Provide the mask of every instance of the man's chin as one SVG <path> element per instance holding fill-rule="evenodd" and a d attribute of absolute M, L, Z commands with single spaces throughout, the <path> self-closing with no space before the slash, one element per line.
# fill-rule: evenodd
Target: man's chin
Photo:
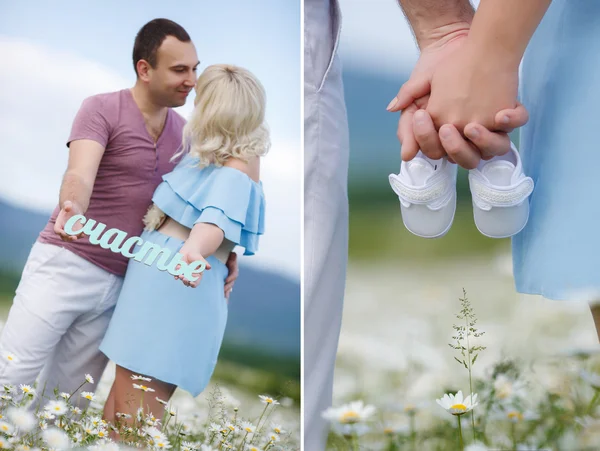
<path fill-rule="evenodd" d="M 167 106 L 170 108 L 175 108 L 180 107 L 184 105 L 185 105 L 186 101 L 184 99 L 183 101 L 179 100 L 177 101 L 173 101 Z"/>

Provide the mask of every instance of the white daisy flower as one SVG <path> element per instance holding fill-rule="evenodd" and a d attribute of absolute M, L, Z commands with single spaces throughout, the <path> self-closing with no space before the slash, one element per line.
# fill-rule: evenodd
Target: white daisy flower
<path fill-rule="evenodd" d="M 254 433 L 256 429 L 256 428 L 252 423 L 245 421 L 241 423 L 241 429 L 243 432 L 250 433 Z"/>
<path fill-rule="evenodd" d="M 51 448 L 59 450 L 62 449 L 66 449 L 70 447 L 70 440 L 67 434 L 60 430 L 55 428 L 51 428 L 44 431 L 42 435 L 44 440 L 48 445 Z"/>
<path fill-rule="evenodd" d="M 508 401 L 516 397 L 523 397 L 527 394 L 525 385 L 522 381 L 510 379 L 506 375 L 502 374 L 495 379 L 494 384 L 494 389 L 495 397 L 500 400 L 504 401 L 504 400 Z"/>
<path fill-rule="evenodd" d="M 166 440 L 160 440 L 156 441 L 155 439 L 154 444 L 154 448 L 159 449 L 168 449 L 172 447 L 168 441 Z"/>
<path fill-rule="evenodd" d="M 0 437 L 0 449 L 10 449 L 11 447 L 10 441 L 4 437 Z"/>
<path fill-rule="evenodd" d="M 268 434 L 267 438 L 271 443 L 275 443 L 279 441 L 280 439 L 279 435 L 275 433 L 273 433 L 269 435 Z"/>
<path fill-rule="evenodd" d="M 93 384 L 94 384 L 94 380 L 92 376 L 89 374 L 85 374 L 85 379 L 88 383 Z"/>
<path fill-rule="evenodd" d="M 166 406 L 168 403 L 168 402 L 161 399 L 157 397 L 155 399 L 161 404 Z"/>
<path fill-rule="evenodd" d="M 209 432 L 216 433 L 217 433 L 222 430 L 222 426 L 214 422 L 209 425 Z"/>
<path fill-rule="evenodd" d="M 261 451 L 260 448 L 257 447 L 253 445 L 247 445 L 246 450 L 249 451 Z"/>
<path fill-rule="evenodd" d="M 133 417 L 129 414 L 117 412 L 116 415 L 117 418 L 129 419 Z"/>
<path fill-rule="evenodd" d="M 278 424 L 272 423 L 271 425 L 274 432 L 278 434 L 282 434 L 286 432 L 287 431 L 283 430 L 282 426 Z"/>
<path fill-rule="evenodd" d="M 383 428 L 383 433 L 388 436 L 399 434 L 409 434 L 410 432 L 410 427 L 407 425 L 402 425 L 386 422 L 386 423 Z"/>
<path fill-rule="evenodd" d="M 8 395 L 0 395 L 0 399 L 2 399 L 4 401 L 8 401 L 12 400 L 12 396 Z"/>
<path fill-rule="evenodd" d="M 259 399 L 260 398 L 262 403 L 267 404 L 277 405 L 280 404 L 278 401 L 273 398 L 266 395 L 259 395 Z"/>
<path fill-rule="evenodd" d="M 54 414 L 48 411 L 44 411 L 37 414 L 40 419 L 47 420 L 53 420 L 57 417 Z"/>
<path fill-rule="evenodd" d="M 169 415 L 174 416 L 176 416 L 177 413 L 175 409 L 171 407 L 166 409 L 169 414 Z"/>
<path fill-rule="evenodd" d="M 91 401 L 94 401 L 96 398 L 94 393 L 92 392 L 81 392 L 81 394 L 80 396 Z"/>
<path fill-rule="evenodd" d="M 197 447 L 196 446 L 194 443 L 183 441 L 181 445 L 182 446 L 181 451 L 195 451 Z"/>
<path fill-rule="evenodd" d="M 27 432 L 31 431 L 36 425 L 37 421 L 33 414 L 29 410 L 25 408 L 18 408 L 14 407 L 7 410 L 7 415 L 11 422 L 22 431 Z"/>
<path fill-rule="evenodd" d="M 0 432 L 4 433 L 11 436 L 14 429 L 12 425 L 4 421 L 0 421 Z"/>
<path fill-rule="evenodd" d="M 46 430 L 48 426 L 46 421 L 44 420 L 42 420 L 39 424 L 40 429 L 42 430 Z"/>
<path fill-rule="evenodd" d="M 446 394 L 440 399 L 436 399 L 436 402 L 450 413 L 453 415 L 461 415 L 470 411 L 476 406 L 478 405 L 477 398 L 477 394 L 470 395 L 465 399 L 463 396 L 462 391 L 459 391 L 456 395 L 450 394 Z"/>
<path fill-rule="evenodd" d="M 18 360 L 14 354 L 10 352 L 5 352 L 3 355 L 5 359 L 6 360 L 12 363 L 14 363 L 18 362 Z"/>
<path fill-rule="evenodd" d="M 23 394 L 27 395 L 32 396 L 35 394 L 35 389 L 33 388 L 29 385 L 21 384 L 19 387 Z"/>
<path fill-rule="evenodd" d="M 145 391 L 146 392 L 155 392 L 155 390 L 149 387 L 143 385 L 133 384 L 133 388 Z"/>
<path fill-rule="evenodd" d="M 84 432 L 88 435 L 93 436 L 97 435 L 98 431 L 94 426 L 94 425 L 88 422 L 87 421 L 83 427 Z"/>
<path fill-rule="evenodd" d="M 68 408 L 67 404 L 63 401 L 62 400 L 59 400 L 55 401 L 49 401 L 47 405 L 45 406 L 45 410 L 59 416 L 66 414 L 68 412 Z"/>
<path fill-rule="evenodd" d="M 61 393 L 60 393 L 59 397 L 63 398 L 65 400 L 69 399 L 71 395 L 69 393 L 63 392 Z"/>
<path fill-rule="evenodd" d="M 158 428 L 154 427 L 147 427 L 143 429 L 143 432 L 155 441 L 165 441 L 168 439 L 167 438 Z"/>
<path fill-rule="evenodd" d="M 515 410 L 511 410 L 506 413 L 506 416 L 509 421 L 514 422 L 519 422 L 524 420 L 524 414 L 519 411 Z"/>
<path fill-rule="evenodd" d="M 78 407 L 71 407 L 71 411 L 75 414 L 78 415 L 82 414 L 82 410 Z"/>
<path fill-rule="evenodd" d="M 332 407 L 323 412 L 322 417 L 328 420 L 341 424 L 353 424 L 365 421 L 373 415 L 376 410 L 374 406 L 368 405 L 364 405 L 363 401 L 357 401 L 338 407 Z"/>
<path fill-rule="evenodd" d="M 149 378 L 143 376 L 137 375 L 133 375 L 132 374 L 131 379 L 135 381 L 139 380 L 149 382 L 153 381 L 151 380 L 153 379 Z"/>
<path fill-rule="evenodd" d="M 89 420 L 91 423 L 93 425 L 97 427 L 98 426 L 102 423 L 102 419 L 100 417 L 96 416 L 91 416 Z"/>

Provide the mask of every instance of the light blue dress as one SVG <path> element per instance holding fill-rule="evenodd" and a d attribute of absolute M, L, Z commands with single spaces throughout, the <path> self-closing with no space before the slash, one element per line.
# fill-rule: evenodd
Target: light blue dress
<path fill-rule="evenodd" d="M 117 364 L 134 372 L 173 384 L 197 396 L 204 390 L 214 370 L 225 330 L 228 310 L 227 302 L 224 296 L 224 281 L 228 274 L 227 266 L 211 255 L 207 259 L 212 269 L 205 271 L 198 288 L 186 287 L 167 272 L 130 259 L 121 292 L 112 319 L 99 349 Z M 259 238 L 264 232 L 265 199 L 261 183 L 256 183 L 244 173 L 233 168 L 209 166 L 201 169 L 194 158 L 186 156 L 171 173 L 166 174 L 155 192 L 152 201 L 167 215 L 189 228 L 200 222 L 215 224 L 224 231 L 225 238 L 245 248 L 244 255 L 252 255 L 257 251 Z M 145 231 L 140 238 L 170 249 L 173 256 L 181 247 L 184 242 L 156 231 Z"/>
<path fill-rule="evenodd" d="M 525 172 L 535 181 L 535 188 L 530 199 L 531 210 L 528 224 L 522 232 L 513 238 L 513 258 L 516 287 L 518 292 L 541 295 L 554 300 L 600 300 L 600 4 L 599 0 L 554 0 L 533 37 L 524 57 L 521 79 L 521 100 L 530 113 L 530 122 L 521 129 L 520 149 Z"/>

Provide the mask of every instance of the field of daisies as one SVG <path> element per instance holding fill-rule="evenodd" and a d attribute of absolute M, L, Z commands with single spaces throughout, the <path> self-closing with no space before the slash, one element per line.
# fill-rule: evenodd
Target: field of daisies
<path fill-rule="evenodd" d="M 334 405 L 322 415 L 332 424 L 328 450 L 482 451 L 489 450 L 600 450 L 600 349 L 588 305 L 584 303 L 562 303 L 515 294 L 508 255 L 501 254 L 495 257 L 449 262 L 416 267 L 388 261 L 378 265 L 350 265 L 334 387 Z"/>
<path fill-rule="evenodd" d="M 117 412 L 117 423 L 111 424 L 102 419 L 102 408 L 111 383 L 110 371 L 115 369 L 109 367 L 98 388 L 90 375 L 82 375 L 81 387 L 73 393 L 61 393 L 43 390 L 27 385 L 0 387 L 0 448 L 19 450 L 55 450 L 78 449 L 98 450 L 139 449 L 197 451 L 229 450 L 274 451 L 299 449 L 299 428 L 292 419 L 297 417 L 292 400 L 288 398 L 277 399 L 268 395 L 240 399 L 229 390 L 214 383 L 203 399 L 202 395 L 196 399 L 177 391 L 170 403 L 159 400 L 165 409 L 160 412 L 149 412 L 140 407 L 134 416 Z M 153 389 L 148 386 L 151 379 L 140 376 L 132 376 L 132 388 L 145 391 L 144 396 L 152 396 Z M 18 356 L 8 354 L 2 357 L 12 362 L 18 361 Z"/>

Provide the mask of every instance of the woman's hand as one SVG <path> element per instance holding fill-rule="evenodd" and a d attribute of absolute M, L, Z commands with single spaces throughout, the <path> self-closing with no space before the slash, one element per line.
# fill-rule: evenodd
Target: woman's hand
<path fill-rule="evenodd" d="M 486 58 L 478 51 L 476 45 L 467 42 L 462 48 L 452 52 L 433 74 L 431 81 L 431 90 L 426 109 L 438 130 L 445 124 L 453 124 L 462 134 L 467 123 L 477 123 L 491 131 L 495 129 L 495 114 L 502 110 L 514 109 L 517 105 L 518 83 L 518 67 L 502 59 L 491 55 Z"/>
<path fill-rule="evenodd" d="M 211 269 L 210 265 L 201 254 L 195 249 L 190 249 L 190 246 L 186 246 L 187 241 L 182 247 L 179 253 L 183 255 L 182 260 L 189 264 L 196 261 L 203 261 L 206 266 L 202 272 L 192 273 L 192 276 L 198 278 L 195 280 L 189 280 L 183 275 L 175 276 L 175 280 L 181 280 L 185 286 L 194 288 L 198 286 L 202 280 L 203 272 Z M 180 269 L 180 265 L 176 265 L 176 270 Z"/>

